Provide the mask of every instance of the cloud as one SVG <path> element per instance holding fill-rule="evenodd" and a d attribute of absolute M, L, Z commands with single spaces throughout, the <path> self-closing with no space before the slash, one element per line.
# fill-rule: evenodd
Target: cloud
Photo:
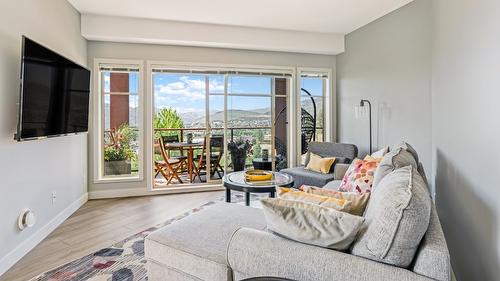
<path fill-rule="evenodd" d="M 205 81 L 198 79 L 192 79 L 188 76 L 181 76 L 178 81 L 165 84 L 160 83 L 156 84 L 154 88 L 156 100 L 157 102 L 166 101 L 165 98 L 167 98 L 170 103 L 180 103 L 196 101 L 203 100 L 205 99 Z M 210 82 L 210 88 L 211 92 L 223 92 L 225 86 L 219 81 L 211 79 Z"/>

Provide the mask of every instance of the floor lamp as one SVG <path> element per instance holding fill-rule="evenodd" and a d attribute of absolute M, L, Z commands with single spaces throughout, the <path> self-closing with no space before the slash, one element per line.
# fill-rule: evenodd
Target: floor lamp
<path fill-rule="evenodd" d="M 368 100 L 363 100 L 363 98 L 360 102 L 360 107 L 364 107 L 366 102 L 367 105 L 368 103 L 369 111 L 369 150 L 370 156 L 372 153 L 372 109 L 371 102 Z"/>

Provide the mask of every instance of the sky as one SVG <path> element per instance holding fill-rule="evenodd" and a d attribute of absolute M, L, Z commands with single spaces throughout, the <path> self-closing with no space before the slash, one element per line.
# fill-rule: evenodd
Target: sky
<path fill-rule="evenodd" d="M 155 108 L 171 107 L 175 109 L 180 113 L 187 113 L 192 112 L 203 113 L 205 110 L 205 75 L 158 73 L 154 73 L 153 78 L 154 96 Z M 271 77 L 245 76 L 230 76 L 228 83 L 228 92 L 235 94 L 249 93 L 256 94 L 262 94 L 263 97 L 242 97 L 228 96 L 228 109 L 249 110 L 269 108 L 271 104 L 271 100 L 269 96 L 271 92 Z M 313 95 L 321 96 L 322 92 L 322 82 L 320 78 L 301 78 L 301 86 L 309 91 Z M 220 94 L 224 93 L 224 75 L 209 75 L 209 85 L 210 93 Z M 223 111 L 224 107 L 224 101 L 223 96 L 211 95 L 209 102 L 210 111 Z M 129 73 L 129 88 L 131 93 L 138 93 L 138 73 Z M 104 82 L 105 92 L 109 92 L 110 86 L 110 81 L 109 72 L 104 72 Z"/>
<path fill-rule="evenodd" d="M 205 77 L 202 75 L 187 75 L 165 74 L 154 74 L 153 78 L 154 88 L 155 108 L 172 107 L 181 113 L 205 110 Z M 232 109 L 247 110 L 269 108 L 271 101 L 269 97 L 271 90 L 271 77 L 231 76 L 228 82 L 228 92 L 234 94 L 262 94 L 263 97 L 234 97 L 228 96 L 228 108 Z M 210 75 L 209 80 L 209 85 L 210 93 L 224 93 L 223 75 Z M 322 91 L 322 83 L 320 79 L 314 79 L 308 78 L 303 80 L 302 87 L 306 88 L 314 95 L 321 95 Z M 219 111 L 223 110 L 223 96 L 210 96 L 210 111 Z"/>

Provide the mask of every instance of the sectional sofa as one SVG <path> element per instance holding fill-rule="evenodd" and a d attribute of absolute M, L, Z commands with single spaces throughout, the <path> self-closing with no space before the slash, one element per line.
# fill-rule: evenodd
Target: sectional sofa
<path fill-rule="evenodd" d="M 355 255 L 350 251 L 342 252 L 297 242 L 281 237 L 266 230 L 266 220 L 261 209 L 229 203 L 217 203 L 179 221 L 156 231 L 148 236 L 145 241 L 145 254 L 147 259 L 149 280 L 182 280 L 229 281 L 261 276 L 269 276 L 287 278 L 300 281 L 305 280 L 329 281 L 334 280 L 356 281 L 367 280 L 383 280 L 416 281 L 433 280 L 446 281 L 450 280 L 451 272 L 449 253 L 436 210 L 426 192 L 420 200 L 428 200 L 430 206 L 427 227 L 409 266 L 399 267 L 384 262 L 383 258 L 379 261 Z M 390 199 L 375 195 L 375 188 L 364 216 L 369 217 L 377 212 L 381 201 Z M 387 162 L 397 165 L 405 165 L 404 161 L 395 159 Z M 325 188 L 335 188 L 339 183 L 328 183 Z"/>

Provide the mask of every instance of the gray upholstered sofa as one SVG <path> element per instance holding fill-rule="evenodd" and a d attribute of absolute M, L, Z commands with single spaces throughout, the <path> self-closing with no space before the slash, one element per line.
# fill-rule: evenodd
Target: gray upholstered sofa
<path fill-rule="evenodd" d="M 314 153 L 323 157 L 335 157 L 337 158 L 329 174 L 323 174 L 305 169 L 305 166 L 294 167 L 281 170 L 281 171 L 294 177 L 294 187 L 301 187 L 303 184 L 317 186 L 323 186 L 329 182 L 336 180 L 341 180 L 345 172 L 345 165 L 340 164 L 348 164 L 358 156 L 358 150 L 356 146 L 352 144 L 321 142 L 312 142 L 308 144 L 308 152 Z M 308 159 L 307 156 L 305 165 L 307 165 Z"/>
<path fill-rule="evenodd" d="M 262 210 L 231 203 L 220 202 L 206 207 L 202 210 L 150 234 L 145 241 L 145 255 L 147 259 L 149 280 L 154 281 L 161 280 L 178 281 L 182 280 L 199 281 L 235 281 L 258 276 L 269 276 L 282 277 L 300 281 L 328 281 L 337 280 L 360 281 L 366 280 L 375 281 L 389 280 L 406 281 L 422 281 L 429 280 L 449 281 L 451 275 L 450 256 L 435 207 L 432 203 L 430 211 L 430 223 L 409 268 L 398 267 L 357 256 L 347 253 L 305 244 L 286 239 L 266 231 L 266 221 Z"/>
<path fill-rule="evenodd" d="M 245 278 L 260 276 L 274 276 L 290 278 L 299 281 L 321 281 L 342 280 L 357 281 L 368 280 L 375 281 L 379 280 L 416 281 L 433 280 L 446 281 L 450 280 L 450 264 L 448 250 L 435 208 L 432 209 L 430 225 L 417 253 L 411 268 L 405 269 L 366 259 L 346 253 L 295 242 L 275 235 L 265 231 L 266 223 L 263 213 L 260 209 L 229 203 L 218 203 L 149 235 L 145 242 L 146 257 L 148 264 L 148 280 L 154 281 L 165 280 L 173 281 L 190 280 L 222 281 L 241 280 Z"/>

